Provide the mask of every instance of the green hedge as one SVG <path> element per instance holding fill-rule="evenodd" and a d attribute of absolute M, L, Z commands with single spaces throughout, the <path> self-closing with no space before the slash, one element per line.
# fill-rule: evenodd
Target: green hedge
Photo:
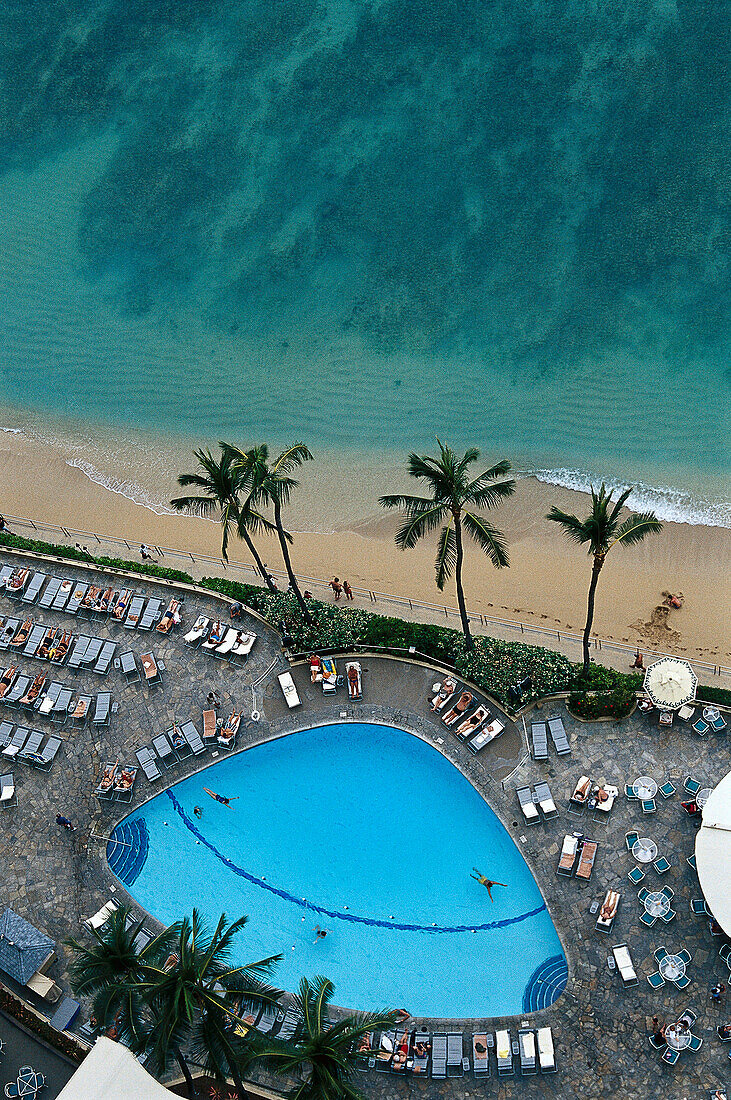
<path fill-rule="evenodd" d="M 41 1019 L 8 989 L 3 986 L 0 989 L 0 1009 L 15 1019 L 33 1033 L 38 1035 L 50 1045 L 78 1063 L 86 1057 L 87 1049 L 69 1035 L 59 1032 L 46 1021 Z"/>
<path fill-rule="evenodd" d="M 620 720 L 630 714 L 636 701 L 635 688 L 629 684 L 620 684 L 609 691 L 589 692 L 583 691 L 570 693 L 568 700 L 568 709 L 578 717 L 586 719 L 594 719 L 602 717 L 608 717 Z"/>
<path fill-rule="evenodd" d="M 702 701 L 719 705 L 731 707 L 731 690 L 703 685 L 699 685 L 697 691 L 697 699 Z"/>
<path fill-rule="evenodd" d="M 0 536 L 0 545 L 28 551 L 116 569 L 121 569 L 139 574 L 168 580 L 179 583 L 194 583 L 192 576 L 186 572 L 161 566 L 153 562 L 139 562 L 103 556 L 96 557 L 72 546 L 52 544 L 37 540 L 33 540 L 2 532 Z"/>

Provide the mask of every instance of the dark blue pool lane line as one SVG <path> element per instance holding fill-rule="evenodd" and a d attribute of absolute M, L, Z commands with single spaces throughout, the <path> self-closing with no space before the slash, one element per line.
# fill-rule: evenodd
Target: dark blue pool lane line
<path fill-rule="evenodd" d="M 281 898 L 307 910 L 342 921 L 395 930 L 432 933 L 459 933 L 490 930 L 504 927 L 524 921 L 537 915 L 546 909 L 545 903 L 534 909 L 514 917 L 475 925 L 443 926 L 407 924 L 389 920 L 382 920 L 329 910 L 279 889 L 239 867 L 221 853 L 199 830 L 190 818 L 169 788 L 166 792 L 178 814 L 190 832 L 216 856 L 229 870 L 253 884 L 274 894 Z"/>

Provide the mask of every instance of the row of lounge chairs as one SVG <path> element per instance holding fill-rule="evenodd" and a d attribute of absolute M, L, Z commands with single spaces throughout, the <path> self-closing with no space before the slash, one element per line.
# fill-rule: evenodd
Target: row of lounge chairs
<path fill-rule="evenodd" d="M 36 602 L 42 608 L 99 618 L 110 617 L 130 629 L 150 630 L 155 626 L 160 633 L 169 633 L 180 621 L 181 600 L 173 597 L 162 615 L 163 601 L 157 597 L 147 597 L 134 594 L 131 589 L 115 590 L 113 586 L 103 587 L 51 576 L 40 571 L 33 572 L 25 567 L 4 566 L 0 571 L 0 590 L 10 597 L 28 604 Z"/>
<path fill-rule="evenodd" d="M 470 1069 L 470 1058 L 464 1051 L 464 1040 L 461 1032 L 429 1034 L 425 1029 L 407 1031 L 395 1029 L 382 1033 L 377 1046 L 368 1064 L 377 1071 L 426 1076 L 430 1073 L 432 1080 L 462 1077 Z M 498 1077 L 514 1075 L 517 1063 L 523 1076 L 556 1071 L 555 1052 L 551 1027 L 537 1028 L 519 1028 L 517 1040 L 512 1040 L 508 1030 L 499 1030 L 494 1033 L 478 1032 L 472 1035 L 472 1061 L 475 1078 L 490 1077 L 491 1067 L 490 1051 L 494 1050 Z M 366 1053 L 369 1048 L 360 1046 L 359 1053 Z M 373 1040 L 370 1034 L 367 1039 L 371 1045 Z"/>
<path fill-rule="evenodd" d="M 29 675 L 19 671 L 18 666 L 12 665 L 0 670 L 0 703 L 9 708 L 34 712 L 41 717 L 48 717 L 53 724 L 64 725 L 68 720 L 76 727 L 83 728 L 91 714 L 92 725 L 105 728 L 109 723 L 112 706 L 112 692 L 100 692 L 96 696 L 82 693 L 77 695 L 74 689 L 56 680 L 49 681 L 42 673 L 33 678 Z"/>
<path fill-rule="evenodd" d="M 564 838 L 557 868 L 557 874 L 567 876 L 575 875 L 575 877 L 587 881 L 591 876 L 598 848 L 597 842 L 586 840 L 582 834 L 576 832 L 571 834 L 567 834 Z"/>
<path fill-rule="evenodd" d="M 558 817 L 558 812 L 549 787 L 546 782 L 536 783 L 535 790 L 528 786 L 517 788 L 516 792 L 525 821 L 528 825 L 536 823 L 541 819 L 541 813 L 545 821 Z"/>
<path fill-rule="evenodd" d="M 476 700 L 474 694 L 466 689 L 459 691 L 457 682 L 452 676 L 446 676 L 443 682 L 435 687 L 435 692 L 430 701 L 431 709 L 436 712 L 444 711 L 441 719 L 469 749 L 476 754 L 489 743 L 497 738 L 504 731 L 504 723 L 492 715 L 487 706 L 482 702 L 469 714 L 470 709 Z M 448 709 L 443 709 L 452 703 Z"/>
<path fill-rule="evenodd" d="M 25 657 L 37 658 L 58 665 L 65 665 L 75 671 L 85 667 L 103 676 L 109 671 L 117 646 L 116 642 L 85 635 L 76 635 L 59 627 L 48 627 L 31 619 L 23 621 L 10 617 L 0 620 L 0 650 L 16 650 Z"/>
<path fill-rule="evenodd" d="M 203 737 L 199 732 L 194 722 L 190 720 L 179 725 L 175 724 L 164 733 L 153 738 L 151 745 L 143 746 L 136 751 L 137 761 L 149 781 L 153 782 L 161 777 L 162 771 L 175 766 L 184 760 L 193 756 L 201 755 L 214 746 L 232 749 L 235 745 L 241 719 L 241 712 L 233 711 L 229 717 L 219 728 L 214 710 L 203 711 Z"/>
<path fill-rule="evenodd" d="M 571 748 L 566 733 L 563 721 L 560 717 L 554 717 L 544 721 L 533 722 L 531 728 L 532 751 L 533 759 L 537 761 L 543 761 L 548 759 L 548 743 L 547 726 L 557 754 L 561 756 L 571 754 Z"/>
<path fill-rule="evenodd" d="M 62 739 L 54 734 L 49 734 L 44 744 L 46 732 L 17 725 L 13 730 L 12 723 L 3 720 L 0 724 L 0 751 L 4 757 L 11 758 L 42 770 L 49 770 L 63 743 Z"/>
<path fill-rule="evenodd" d="M 324 694 L 334 694 L 339 686 L 343 683 L 343 677 L 338 674 L 336 660 L 332 657 L 321 657 L 315 654 L 311 654 L 309 659 L 311 683 L 320 683 Z M 363 695 L 362 680 L 362 668 L 360 662 L 352 660 L 345 663 L 345 682 L 347 686 L 349 699 L 354 701 L 361 699 Z"/>
<path fill-rule="evenodd" d="M 211 621 L 207 616 L 200 615 L 192 627 L 184 636 L 184 644 L 190 648 L 200 647 L 218 659 L 232 661 L 239 657 L 246 657 L 251 651 L 257 639 L 257 635 L 241 629 L 229 626 L 224 621 Z"/>

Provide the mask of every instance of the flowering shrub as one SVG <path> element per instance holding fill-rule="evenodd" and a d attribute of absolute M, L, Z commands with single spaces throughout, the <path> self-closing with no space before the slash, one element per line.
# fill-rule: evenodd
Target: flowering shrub
<path fill-rule="evenodd" d="M 590 693 L 586 692 L 575 692 L 570 695 L 568 701 L 568 709 L 579 718 L 594 719 L 602 717 L 609 717 L 618 720 L 629 715 L 636 701 L 633 685 L 621 684 L 611 691 Z"/>
<path fill-rule="evenodd" d="M 540 647 L 530 646 L 517 642 L 508 642 L 484 636 L 477 636 L 473 651 L 467 651 L 462 640 L 461 651 L 456 660 L 456 667 L 460 673 L 500 700 L 507 700 L 509 688 L 530 676 L 531 689 L 521 695 L 522 703 L 548 695 L 568 691 L 574 676 L 574 669 L 570 661 L 562 655 Z"/>

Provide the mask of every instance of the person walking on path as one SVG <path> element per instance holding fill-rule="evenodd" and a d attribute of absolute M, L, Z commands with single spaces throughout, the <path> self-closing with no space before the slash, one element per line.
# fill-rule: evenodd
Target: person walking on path
<path fill-rule="evenodd" d="M 354 598 L 353 591 L 348 581 L 343 579 L 343 588 L 345 595 L 348 600 L 353 600 Z"/>
<path fill-rule="evenodd" d="M 480 873 L 477 868 L 473 867 L 474 874 L 469 875 L 478 882 L 478 883 L 486 888 L 491 901 L 492 903 L 494 900 L 491 891 L 492 886 L 496 885 L 507 886 L 507 885 L 487 878 Z"/>
<path fill-rule="evenodd" d="M 75 827 L 69 819 L 59 814 L 56 817 L 56 824 L 60 826 L 69 831 L 74 831 Z"/>
<path fill-rule="evenodd" d="M 342 593 L 342 585 L 339 578 L 336 575 L 329 583 L 329 587 L 331 587 L 334 593 L 334 597 L 336 601 L 340 600 Z"/>
<path fill-rule="evenodd" d="M 716 1004 L 721 1004 L 725 996 L 726 988 L 724 984 L 719 982 L 717 985 L 712 988 L 710 994 L 712 1001 Z"/>
<path fill-rule="evenodd" d="M 140 554 L 143 561 L 148 560 L 153 560 L 153 556 L 146 544 L 141 543 L 140 548 Z"/>

